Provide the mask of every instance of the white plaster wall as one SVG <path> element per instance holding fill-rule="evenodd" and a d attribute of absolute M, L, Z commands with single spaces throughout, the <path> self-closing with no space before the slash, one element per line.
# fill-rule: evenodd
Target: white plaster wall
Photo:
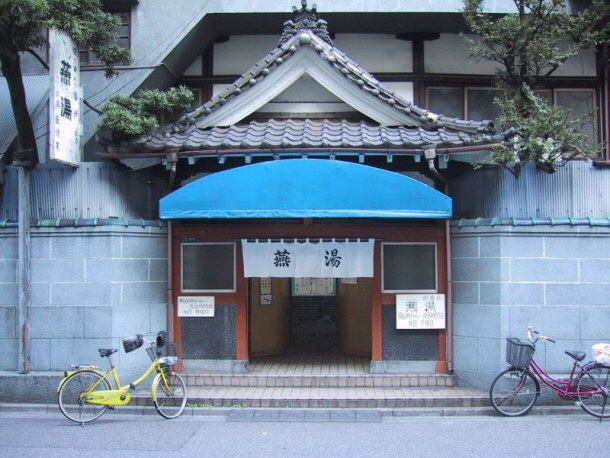
<path fill-rule="evenodd" d="M 352 59 L 361 65 L 363 68 L 372 73 L 393 72 L 397 73 L 412 72 L 412 42 L 395 39 L 394 35 L 370 34 L 337 34 L 334 42 L 335 46 L 345 53 Z"/>
<path fill-rule="evenodd" d="M 348 55 L 351 59 L 360 64 L 363 68 L 372 73 L 412 72 L 412 47 L 411 42 L 398 40 L 393 35 L 375 34 L 338 34 L 334 41 L 335 46 Z M 214 58 L 213 62 L 215 75 L 239 75 L 249 70 L 256 62 L 264 57 L 277 46 L 280 35 L 255 35 L 233 36 L 227 42 L 214 45 Z"/>
<path fill-rule="evenodd" d="M 480 62 L 469 57 L 464 39 L 459 34 L 442 34 L 438 40 L 426 41 L 424 45 L 425 57 L 425 71 L 431 73 L 464 74 L 474 74 L 493 75 L 497 67 L 494 63 Z M 555 76 L 595 76 L 596 72 L 595 63 L 595 50 L 582 50 L 578 55 L 570 59 L 552 75 Z"/>
<path fill-rule="evenodd" d="M 495 71 L 495 66 L 489 63 L 477 62 L 469 57 L 462 38 L 457 34 L 441 34 L 439 40 L 428 41 L 424 42 L 424 49 L 425 61 L 424 66 L 425 72 L 432 73 L 463 74 L 475 74 L 492 75 Z"/>

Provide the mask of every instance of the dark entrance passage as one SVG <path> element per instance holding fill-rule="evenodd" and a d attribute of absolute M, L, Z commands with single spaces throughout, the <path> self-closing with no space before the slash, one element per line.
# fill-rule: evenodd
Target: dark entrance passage
<path fill-rule="evenodd" d="M 295 286 L 295 279 L 283 278 L 262 279 L 253 277 L 249 283 L 249 355 L 251 360 L 260 356 L 312 354 L 323 355 L 346 355 L 370 358 L 372 353 L 371 334 L 371 279 L 366 278 L 350 279 L 325 279 L 326 284 L 321 295 L 310 294 L 312 286 L 308 284 L 303 288 L 302 282 Z"/>
<path fill-rule="evenodd" d="M 290 304 L 290 329 L 289 350 L 297 352 L 321 352 L 336 353 L 338 349 L 338 340 L 339 318 L 337 296 L 292 296 Z"/>

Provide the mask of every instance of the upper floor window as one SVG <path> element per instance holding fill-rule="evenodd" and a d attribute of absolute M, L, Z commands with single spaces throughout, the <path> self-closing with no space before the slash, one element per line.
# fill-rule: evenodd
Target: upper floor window
<path fill-rule="evenodd" d="M 495 120 L 499 113 L 498 107 L 492 102 L 499 92 L 493 88 L 470 87 L 459 87 L 426 87 L 427 108 L 434 112 L 453 117 L 472 120 Z M 597 142 L 599 138 L 597 123 L 597 107 L 595 90 L 590 88 L 554 88 L 537 91 L 541 96 L 551 104 L 571 110 L 575 118 L 583 115 L 583 121 L 579 131 L 584 133 Z"/>
<path fill-rule="evenodd" d="M 118 11 L 110 11 L 121 19 L 121 23 L 116 30 L 117 36 L 117 40 L 116 45 L 129 49 L 131 44 L 131 14 L 130 9 Z M 95 52 L 86 43 L 80 43 L 79 48 L 80 60 L 81 66 L 87 66 L 100 65 L 101 61 Z"/>

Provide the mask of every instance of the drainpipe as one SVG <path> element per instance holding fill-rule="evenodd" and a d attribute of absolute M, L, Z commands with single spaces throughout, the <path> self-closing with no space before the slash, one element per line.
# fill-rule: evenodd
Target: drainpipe
<path fill-rule="evenodd" d="M 174 334 L 174 318 L 173 295 L 173 280 L 172 257 L 172 224 L 171 220 L 168 220 L 167 235 L 167 305 L 167 327 L 168 337 L 170 341 L 175 341 Z"/>
<path fill-rule="evenodd" d="M 606 138 L 604 139 L 606 142 L 606 162 L 610 162 L 610 109 L 608 106 L 610 103 L 610 87 L 608 87 L 608 80 L 610 77 L 610 59 L 607 59 L 604 68 L 604 94 L 606 95 L 605 112 Z M 606 45 L 606 50 L 608 49 L 608 45 Z"/>
<path fill-rule="evenodd" d="M 451 257 L 450 224 L 449 220 L 445 220 L 445 231 L 447 283 L 446 288 L 446 311 L 447 315 L 446 344 L 446 356 L 449 373 L 453 372 L 453 348 L 452 341 L 453 337 L 452 328 L 452 290 Z M 430 145 L 424 149 L 424 156 L 428 163 L 429 169 L 434 176 L 444 185 L 444 193 L 448 196 L 449 190 L 447 181 L 435 167 L 435 162 L 436 154 L 435 145 Z"/>
<path fill-rule="evenodd" d="M 445 222 L 446 252 L 447 286 L 447 328 L 446 355 L 449 373 L 453 373 L 453 348 L 452 341 L 453 337 L 452 326 L 452 275 L 450 231 L 450 223 L 448 219 Z M 445 189 L 446 194 L 448 191 L 448 187 L 446 184 Z"/>
<path fill-rule="evenodd" d="M 166 155 L 166 167 L 170 172 L 169 180 L 168 183 L 168 187 L 170 190 L 174 187 L 177 168 L 178 156 L 176 152 L 171 152 Z"/>

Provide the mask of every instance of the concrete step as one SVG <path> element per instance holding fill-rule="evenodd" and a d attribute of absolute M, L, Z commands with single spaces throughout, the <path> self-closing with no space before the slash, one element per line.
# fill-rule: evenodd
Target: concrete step
<path fill-rule="evenodd" d="M 358 408 L 467 407 L 488 407 L 489 402 L 487 393 L 479 391 L 457 387 L 455 376 L 450 375 L 396 374 L 318 375 L 288 375 L 254 374 L 193 374 L 183 375 L 188 389 L 188 402 L 190 406 L 200 407 L 309 408 Z M 136 391 L 131 394 L 135 405 L 151 405 L 149 393 L 144 391 Z"/>
<path fill-rule="evenodd" d="M 461 389 L 456 387 L 402 388 L 387 388 L 358 387 L 338 388 L 334 387 L 292 388 L 282 387 L 270 388 L 218 386 L 220 387 L 188 387 L 188 402 L 190 406 L 209 407 L 286 407 L 317 408 L 394 408 L 417 407 L 484 407 L 489 405 L 488 394 L 475 390 Z M 145 392 L 133 393 L 133 403 L 139 405 L 150 405 L 149 393 Z"/>
<path fill-rule="evenodd" d="M 194 374 L 182 375 L 188 387 L 244 387 L 273 388 L 277 387 L 296 388 L 334 387 L 339 388 L 357 387 L 392 388 L 417 387 L 453 387 L 457 385 L 455 376 L 435 374 L 426 375 L 420 374 L 358 374 L 343 375 L 339 374 L 333 375 L 292 375 L 254 374 L 249 373 L 245 374 Z"/>

